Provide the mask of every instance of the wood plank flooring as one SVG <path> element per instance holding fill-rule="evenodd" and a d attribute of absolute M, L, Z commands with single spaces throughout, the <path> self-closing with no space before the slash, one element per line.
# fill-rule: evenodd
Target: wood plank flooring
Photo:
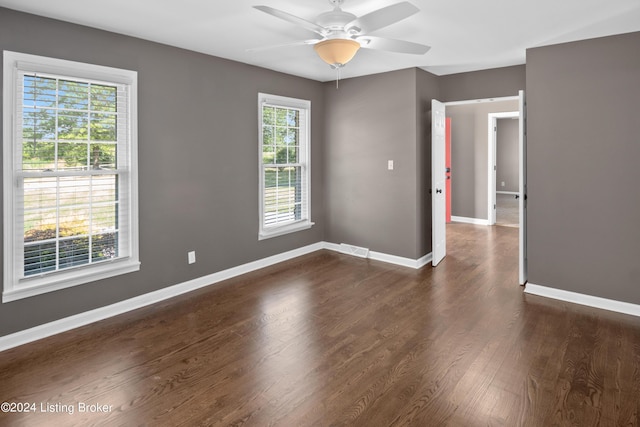
<path fill-rule="evenodd" d="M 0 353 L 0 401 L 37 404 L 35 413 L 0 413 L 1 426 L 55 426 L 120 425 L 179 426 L 216 425 L 243 426 L 638 426 L 640 415 L 640 319 L 528 295 L 517 284 L 517 228 L 452 224 L 448 226 L 448 257 L 435 269 L 428 266 L 418 271 L 325 251 L 318 252 L 158 304 Z M 82 412 L 81 404 L 107 405 L 107 412 Z"/>

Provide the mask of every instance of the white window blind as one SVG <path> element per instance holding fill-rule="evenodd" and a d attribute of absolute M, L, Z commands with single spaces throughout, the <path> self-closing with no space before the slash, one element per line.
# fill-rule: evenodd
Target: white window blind
<path fill-rule="evenodd" d="M 11 101 L 12 118 L 5 117 L 5 129 L 9 120 L 11 133 L 4 141 L 5 167 L 5 225 L 5 235 L 12 235 L 10 248 L 5 243 L 5 285 L 3 301 L 15 299 L 86 282 L 138 269 L 137 248 L 137 217 L 135 135 L 135 73 L 59 60 L 5 52 L 5 73 L 13 76 L 9 94 L 5 83 L 5 93 Z"/>
<path fill-rule="evenodd" d="M 270 95 L 260 94 L 259 110 L 260 122 L 260 203 L 261 209 L 260 238 L 270 237 L 310 227 L 309 211 L 310 207 L 309 198 L 310 179 L 309 168 L 310 102 L 301 100 Z"/>

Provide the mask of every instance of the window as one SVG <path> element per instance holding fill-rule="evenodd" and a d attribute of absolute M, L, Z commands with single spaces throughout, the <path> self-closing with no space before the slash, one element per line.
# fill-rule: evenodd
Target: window
<path fill-rule="evenodd" d="M 260 229 L 259 238 L 263 239 L 309 228 L 314 224 L 310 220 L 310 169 L 309 165 L 310 137 L 310 101 L 301 100 L 260 93 L 259 97 L 260 141 Z"/>
<path fill-rule="evenodd" d="M 136 72 L 4 51 L 3 129 L 4 233 L 4 281 L 3 302 L 14 300 L 129 272 L 139 270 L 137 226 L 137 177 L 136 92 L 137 77 Z"/>

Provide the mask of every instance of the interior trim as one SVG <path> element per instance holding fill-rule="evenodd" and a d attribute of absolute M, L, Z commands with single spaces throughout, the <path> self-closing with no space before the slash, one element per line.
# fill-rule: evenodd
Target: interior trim
<path fill-rule="evenodd" d="M 583 294 L 544 286 L 528 283 L 526 283 L 524 292 L 530 294 L 554 299 L 582 305 L 611 311 L 640 317 L 640 305 Z"/>
<path fill-rule="evenodd" d="M 471 224 L 488 226 L 489 225 L 489 221 L 485 219 L 473 218 L 454 216 L 451 217 L 452 222 L 458 222 Z"/>
<path fill-rule="evenodd" d="M 99 308 L 74 315 L 0 337 L 0 351 L 6 350 L 83 326 L 178 296 L 225 280 L 323 249 L 331 250 L 343 253 L 339 245 L 323 241 L 234 267 L 178 284 L 161 289 Z M 369 252 L 369 258 L 385 262 L 418 269 L 431 261 L 431 253 L 416 260 L 375 252 Z"/>

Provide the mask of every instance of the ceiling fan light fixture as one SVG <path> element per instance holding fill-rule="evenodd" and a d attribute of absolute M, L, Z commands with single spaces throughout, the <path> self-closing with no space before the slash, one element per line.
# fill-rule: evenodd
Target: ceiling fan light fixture
<path fill-rule="evenodd" d="M 361 46 L 357 41 L 349 39 L 328 39 L 315 44 L 314 49 L 320 58 L 325 62 L 335 68 L 339 68 L 343 66 L 351 60 Z"/>

